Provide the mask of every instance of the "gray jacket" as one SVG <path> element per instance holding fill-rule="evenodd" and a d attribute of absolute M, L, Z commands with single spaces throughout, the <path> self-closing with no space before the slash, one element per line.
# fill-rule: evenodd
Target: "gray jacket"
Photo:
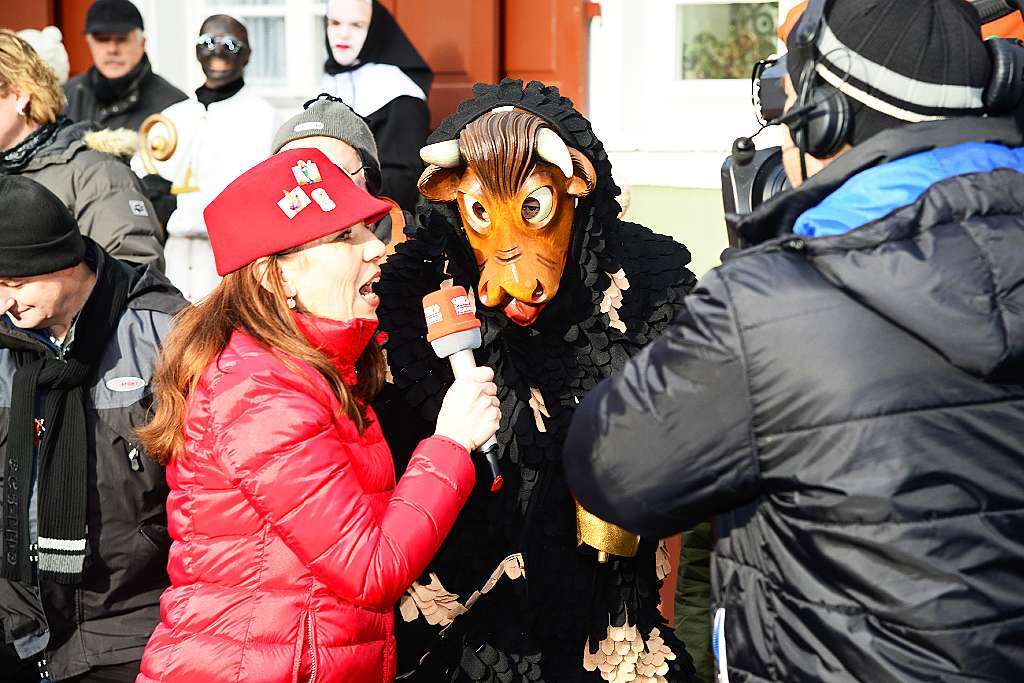
<path fill-rule="evenodd" d="M 151 264 L 162 271 L 164 267 L 162 230 L 152 206 L 144 194 L 138 179 L 128 166 L 117 157 L 98 149 L 104 137 L 91 132 L 94 127 L 92 123 L 79 123 L 62 128 L 50 143 L 38 150 L 20 174 L 37 181 L 59 197 L 73 214 L 83 234 L 92 238 L 114 257 L 138 263 Z"/>
<path fill-rule="evenodd" d="M 150 382 L 162 343 L 171 328 L 172 316 L 186 304 L 176 289 L 150 266 L 139 266 L 113 259 L 91 244 L 86 258 L 98 268 L 112 268 L 129 281 L 128 305 L 103 353 L 88 395 L 87 422 L 90 427 L 90 475 L 87 496 L 88 555 L 80 584 L 64 585 L 47 580 L 34 587 L 0 578 L 0 679 L 42 651 L 55 681 L 74 677 L 96 667 L 140 660 L 146 642 L 159 621 L 159 597 L 169 583 L 166 568 L 169 545 L 165 505 L 168 490 L 163 467 L 146 457 L 133 430 L 146 422 L 153 401 Z M 16 369 L 9 347 L 42 344 L 23 332 L 0 324 L 0 491 L 10 466 L 6 453 L 13 377 Z M 0 533 L 6 521 L 0 517 Z"/>

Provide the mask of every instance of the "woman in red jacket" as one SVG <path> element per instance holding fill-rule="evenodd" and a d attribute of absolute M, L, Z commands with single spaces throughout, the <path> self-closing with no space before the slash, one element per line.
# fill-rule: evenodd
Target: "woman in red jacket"
<path fill-rule="evenodd" d="M 208 298 L 182 313 L 166 346 L 156 381 L 157 413 L 139 435 L 151 456 L 167 466 L 171 586 L 161 598 L 162 619 L 146 648 L 138 681 L 196 682 L 235 681 L 388 682 L 394 678 L 393 607 L 440 546 L 475 483 L 475 472 L 468 453 L 495 433 L 499 417 L 491 371 L 481 367 L 472 381 L 454 383 L 446 396 L 434 436 L 421 442 L 397 485 L 389 450 L 369 404 L 385 375 L 383 355 L 375 340 L 377 296 L 372 291 L 384 247 L 365 224 L 387 213 L 389 206 L 360 190 L 318 150 L 303 149 L 280 153 L 241 175 L 206 209 L 205 217 L 222 283 Z"/>

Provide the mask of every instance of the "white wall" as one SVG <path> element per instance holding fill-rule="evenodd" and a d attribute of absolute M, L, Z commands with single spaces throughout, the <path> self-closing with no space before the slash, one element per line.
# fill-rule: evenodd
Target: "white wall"
<path fill-rule="evenodd" d="M 146 27 L 147 49 L 154 71 L 188 94 L 194 91 L 201 83 L 201 69 L 197 78 L 192 67 L 195 62 L 192 46 L 198 26 L 190 30 L 186 25 L 186 10 L 185 3 L 179 0 L 132 0 L 139 8 L 143 16 Z"/>
<path fill-rule="evenodd" d="M 687 188 L 719 189 L 719 170 L 736 137 L 752 134 L 758 127 L 751 106 L 749 80 L 687 81 L 676 80 L 676 10 L 680 0 L 602 0 L 602 16 L 592 24 L 590 52 L 590 114 L 595 130 L 609 151 L 619 181 L 635 185 L 652 185 Z M 760 147 L 778 144 L 778 131 L 767 130 L 756 139 Z M 799 0 L 780 0 L 781 19 Z M 703 2 L 725 2 L 729 0 L 699 0 Z"/>

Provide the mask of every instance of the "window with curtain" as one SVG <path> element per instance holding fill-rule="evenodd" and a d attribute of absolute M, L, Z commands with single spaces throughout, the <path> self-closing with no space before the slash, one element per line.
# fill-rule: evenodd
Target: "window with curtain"
<path fill-rule="evenodd" d="M 753 63 L 778 51 L 776 30 L 779 20 L 779 2 L 696 2 L 677 5 L 677 78 L 683 80 L 748 79 Z"/>
<path fill-rule="evenodd" d="M 320 81 L 325 52 L 323 33 L 325 25 L 325 2 L 321 0 L 203 0 L 203 10 L 209 14 L 224 13 L 241 19 L 247 26 L 253 55 L 246 70 L 246 82 L 267 94 L 285 96 L 305 96 Z"/>

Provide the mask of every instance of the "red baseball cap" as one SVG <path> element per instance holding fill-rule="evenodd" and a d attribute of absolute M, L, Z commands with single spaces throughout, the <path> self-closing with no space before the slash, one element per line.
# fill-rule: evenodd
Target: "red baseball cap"
<path fill-rule="evenodd" d="M 203 211 L 218 274 L 222 276 L 246 266 L 261 257 L 271 255 L 306 243 L 361 222 L 371 223 L 389 213 L 391 205 L 370 195 L 360 188 L 319 150 L 310 147 L 283 152 L 270 157 L 242 174 L 224 189 Z"/>

